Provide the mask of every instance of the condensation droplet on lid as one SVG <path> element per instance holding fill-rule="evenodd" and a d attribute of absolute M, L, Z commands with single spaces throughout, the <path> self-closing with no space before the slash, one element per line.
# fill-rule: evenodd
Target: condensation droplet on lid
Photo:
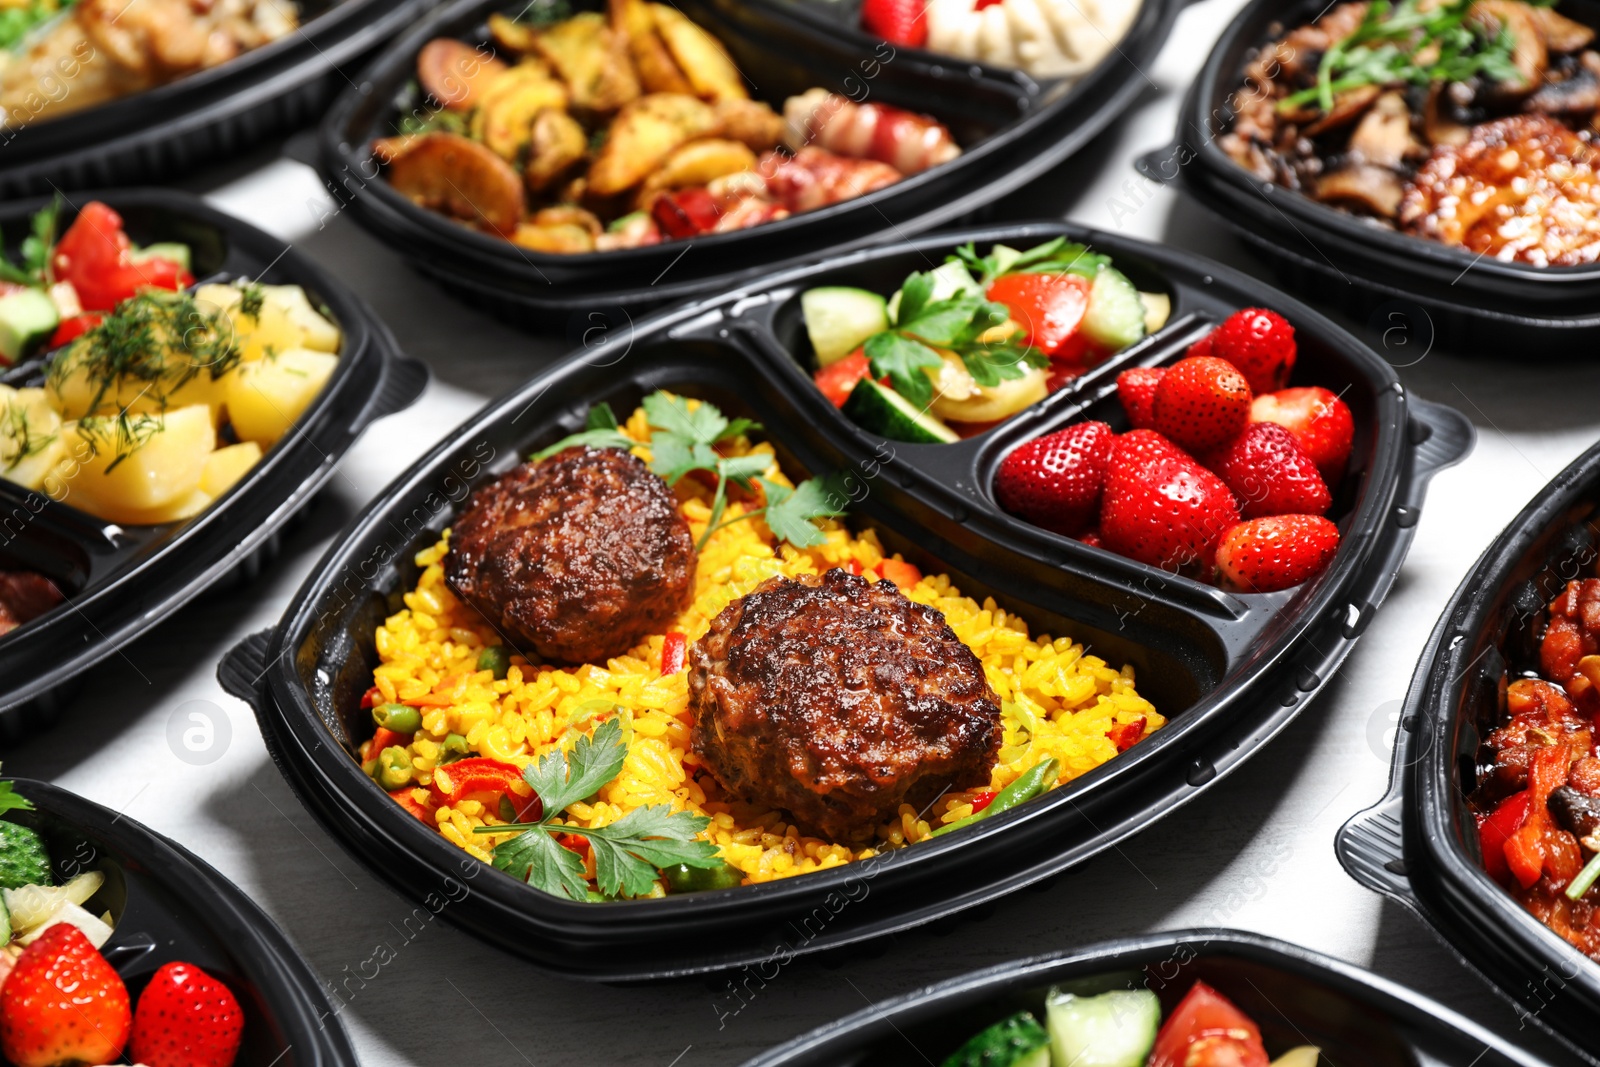
<path fill-rule="evenodd" d="M 1201 282 L 1205 285 L 1209 285 L 1213 284 L 1214 280 L 1211 275 L 1204 275 Z"/>
<path fill-rule="evenodd" d="M 1404 505 L 1400 505 L 1395 508 L 1395 520 L 1398 527 L 1404 529 L 1414 527 L 1418 522 L 1421 509 Z"/>
<path fill-rule="evenodd" d="M 1214 764 L 1207 760 L 1201 759 L 1196 759 L 1189 764 L 1186 775 L 1186 780 L 1191 786 L 1198 787 L 1206 784 L 1217 776 L 1217 770 Z"/>
<path fill-rule="evenodd" d="M 1320 677 L 1315 672 L 1303 667 L 1296 678 L 1296 685 L 1301 691 L 1309 693 L 1317 688 L 1321 683 Z"/>
<path fill-rule="evenodd" d="M 1287 708 L 1294 706 L 1301 700 L 1297 692 L 1286 692 L 1280 699 L 1281 705 Z"/>

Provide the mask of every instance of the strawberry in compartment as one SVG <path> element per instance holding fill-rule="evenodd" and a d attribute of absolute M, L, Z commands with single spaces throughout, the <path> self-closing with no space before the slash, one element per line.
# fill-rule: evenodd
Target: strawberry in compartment
<path fill-rule="evenodd" d="M 1156 389 L 1166 372 L 1164 367 L 1135 367 L 1121 372 L 1117 379 L 1118 396 L 1133 429 L 1154 429 L 1154 401 Z"/>
<path fill-rule="evenodd" d="M 1217 473 L 1229 487 L 1240 505 L 1241 516 L 1246 519 L 1283 514 L 1323 515 L 1331 504 L 1331 494 L 1316 465 L 1288 430 L 1276 424 L 1262 422 L 1249 424 L 1232 442 L 1202 457 L 1203 465 Z"/>
<path fill-rule="evenodd" d="M 1197 573 L 1209 572 L 1219 536 L 1239 521 L 1238 507 L 1226 483 L 1164 437 L 1151 430 L 1133 430 L 1116 438 L 1101 507 L 1100 529 L 1103 547 L 1142 562 L 1170 570 Z"/>
<path fill-rule="evenodd" d="M 1285 426 L 1315 463 L 1330 486 L 1336 486 L 1344 472 L 1352 449 L 1354 430 L 1353 416 L 1348 405 L 1330 390 L 1320 387 L 1296 387 L 1257 397 L 1251 406 L 1250 421 L 1275 423 Z"/>
<path fill-rule="evenodd" d="M 1252 392 L 1243 375 L 1231 364 L 1218 357 L 1186 357 L 1172 365 L 1162 377 L 1155 390 L 1153 409 L 1155 429 L 1179 446 L 1195 453 L 1222 445 L 1236 437 L 1250 419 Z"/>
<path fill-rule="evenodd" d="M 1215 553 L 1219 583 L 1225 588 L 1242 592 L 1271 592 L 1290 588 L 1315 576 L 1323 570 L 1336 554 L 1340 538 L 1337 527 L 1328 519 L 1312 515 L 1282 515 L 1254 519 L 1238 524 L 1224 534 Z"/>
<path fill-rule="evenodd" d="M 863 29 L 898 46 L 920 48 L 926 44 L 928 33 L 925 14 L 928 0 L 864 0 L 861 9 L 861 24 Z"/>
<path fill-rule="evenodd" d="M 1234 313 L 1216 328 L 1204 342 L 1207 350 L 1202 353 L 1223 359 L 1234 365 L 1245 378 L 1253 393 L 1260 394 L 1284 388 L 1297 359 L 1297 347 L 1293 327 L 1277 313 L 1264 308 L 1247 308 Z"/>
<path fill-rule="evenodd" d="M 131 1056 L 146 1067 L 229 1067 L 234 1062 L 241 1044 L 244 1021 L 238 1002 L 228 987 L 195 965 L 175 961 L 158 969 L 140 998 L 133 1021 Z"/>
<path fill-rule="evenodd" d="M 66 922 L 50 926 L 22 953 L 0 990 L 0 1051 L 14 1067 L 47 1067 L 71 1063 L 106 1064 L 118 1060 L 128 1039 L 131 1022 L 129 995 L 120 977 L 82 932 Z"/>
<path fill-rule="evenodd" d="M 1007 454 L 995 476 L 996 499 L 1005 510 L 1039 526 L 1067 536 L 1081 535 L 1093 523 L 1107 474 L 1115 435 L 1109 425 L 1102 422 L 1084 422 L 1025 443 Z"/>

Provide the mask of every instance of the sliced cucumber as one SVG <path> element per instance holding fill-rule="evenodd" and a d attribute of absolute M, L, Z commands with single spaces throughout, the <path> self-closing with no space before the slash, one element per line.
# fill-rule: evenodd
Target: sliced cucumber
<path fill-rule="evenodd" d="M 174 242 L 158 242 L 135 250 L 130 253 L 130 258 L 134 263 L 158 258 L 177 263 L 184 271 L 191 270 L 191 249 L 185 244 Z"/>
<path fill-rule="evenodd" d="M 1050 1067 L 1050 1037 L 1030 1012 L 1023 1011 L 994 1024 L 973 1037 L 943 1061 L 942 1067 Z"/>
<path fill-rule="evenodd" d="M 843 413 L 861 427 L 890 439 L 910 443 L 953 443 L 960 437 L 936 417 L 919 409 L 895 391 L 869 378 L 858 381 L 842 409 Z"/>
<path fill-rule="evenodd" d="M 0 822 L 0 888 L 15 889 L 30 885 L 51 885 L 50 859 L 43 838 L 34 830 L 16 823 Z"/>
<path fill-rule="evenodd" d="M 1145 329 L 1147 334 L 1152 334 L 1160 330 L 1165 326 L 1171 315 L 1171 297 L 1165 293 L 1140 291 L 1139 298 L 1145 309 Z"/>
<path fill-rule="evenodd" d="M 881 295 L 866 290 L 843 287 L 824 287 L 809 290 L 802 294 L 801 303 L 807 330 L 820 367 L 826 367 L 850 354 L 868 338 L 889 328 L 887 301 Z"/>
<path fill-rule="evenodd" d="M 1272 1061 L 1271 1067 L 1317 1067 L 1320 1062 L 1320 1051 L 1317 1047 L 1307 1045 L 1295 1047 Z"/>
<path fill-rule="evenodd" d="M 14 363 L 28 354 L 38 345 L 44 343 L 59 325 L 59 314 L 55 304 L 44 290 L 30 288 L 17 291 L 0 298 L 0 355 L 5 361 Z"/>
<path fill-rule="evenodd" d="M 1087 337 L 1101 348 L 1118 351 L 1140 340 L 1145 334 L 1146 310 L 1141 301 L 1139 292 L 1124 274 L 1107 265 L 1097 273 L 1092 285 L 1088 308 L 1082 328 Z"/>
<path fill-rule="evenodd" d="M 1148 990 L 1118 990 L 1094 996 L 1082 996 L 1053 989 L 1047 998 L 1048 1020 L 1056 1063 L 1083 1067 L 1142 1067 L 1155 1042 L 1161 1019 L 1160 1003 L 1155 993 Z"/>
<path fill-rule="evenodd" d="M 0 946 L 8 945 L 12 938 L 12 924 L 9 910 L 6 906 L 3 897 L 0 895 Z"/>
<path fill-rule="evenodd" d="M 979 292 L 981 288 L 964 263 L 958 260 L 947 262 L 929 273 L 933 284 L 929 299 L 930 303 L 945 300 L 966 291 Z M 888 312 L 892 321 L 897 321 L 901 295 L 898 290 L 889 301 Z"/>

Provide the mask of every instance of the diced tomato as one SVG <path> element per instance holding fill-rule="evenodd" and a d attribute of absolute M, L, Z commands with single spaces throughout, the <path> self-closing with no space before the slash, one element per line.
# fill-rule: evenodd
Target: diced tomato
<path fill-rule="evenodd" d="M 852 559 L 847 563 L 847 568 L 851 574 L 859 576 L 863 573 L 863 569 L 859 561 Z"/>
<path fill-rule="evenodd" d="M 436 767 L 433 773 L 432 790 L 439 803 L 452 805 L 477 794 L 496 794 L 510 798 L 519 821 L 527 821 L 539 818 L 542 808 L 540 800 L 523 778 L 520 770 L 514 764 L 485 757 L 472 757 Z"/>
<path fill-rule="evenodd" d="M 659 195 L 651 207 L 651 215 L 665 235 L 673 239 L 683 239 L 712 231 L 720 220 L 722 212 L 711 194 L 704 187 L 693 187 Z"/>
<path fill-rule="evenodd" d="M 1537 825 L 1526 823 L 1507 839 L 1503 847 L 1503 855 L 1509 871 L 1524 888 L 1529 888 L 1539 881 L 1543 871 L 1544 861 L 1540 830 Z"/>
<path fill-rule="evenodd" d="M 919 569 L 915 565 L 892 559 L 885 559 L 875 569 L 881 578 L 891 581 L 903 590 L 908 589 L 920 582 L 923 576 Z"/>
<path fill-rule="evenodd" d="M 360 703 L 360 707 L 365 710 L 369 710 L 381 702 L 381 692 L 377 686 L 373 686 L 364 693 Z"/>
<path fill-rule="evenodd" d="M 141 289 L 149 287 L 177 290 L 193 284 L 194 278 L 178 264 L 166 259 L 154 258 L 135 263 L 131 258 L 132 243 L 124 231 L 122 218 L 105 203 L 93 201 L 85 205 L 72 225 L 59 240 L 53 253 L 52 267 L 55 278 L 73 284 L 85 311 L 109 311 Z"/>
<path fill-rule="evenodd" d="M 971 805 L 971 812 L 975 814 L 985 809 L 992 803 L 998 792 L 985 790 L 974 793 Z"/>
<path fill-rule="evenodd" d="M 686 636 L 679 632 L 671 632 L 665 635 L 663 646 L 661 662 L 661 676 L 674 675 L 684 667 L 686 648 Z"/>
<path fill-rule="evenodd" d="M 1006 305 L 1015 321 L 1025 330 L 1029 343 L 1053 358 L 1071 359 L 1081 354 L 1088 344 L 1079 331 L 1088 307 L 1090 280 L 1075 274 L 1035 274 L 1021 273 L 1002 276 L 991 283 L 987 293 L 989 299 Z"/>
<path fill-rule="evenodd" d="M 1147 1067 L 1268 1067 L 1269 1061 L 1256 1024 L 1222 995 L 1203 982 L 1197 981 L 1162 1026 Z"/>
<path fill-rule="evenodd" d="M 413 793 L 413 787 L 408 787 L 388 793 L 390 797 L 409 813 L 427 825 L 434 826 L 435 820 L 432 808 L 417 801 Z"/>
<path fill-rule="evenodd" d="M 64 346 L 100 324 L 104 316 L 96 312 L 86 312 L 60 322 L 49 343 L 49 348 L 54 349 Z"/>
<path fill-rule="evenodd" d="M 842 407 L 859 381 L 870 375 L 870 364 L 863 349 L 859 348 L 842 359 L 815 372 L 814 380 L 819 390 L 837 407 Z"/>
<path fill-rule="evenodd" d="M 1511 873 L 1507 860 L 1506 846 L 1511 836 L 1518 831 L 1527 819 L 1530 803 L 1530 793 L 1525 790 L 1506 799 L 1490 814 L 1483 817 L 1478 826 L 1480 845 L 1487 873 L 1498 881 L 1502 881 Z"/>
<path fill-rule="evenodd" d="M 582 835 L 571 833 L 560 833 L 555 835 L 555 839 L 561 846 L 582 856 L 587 857 L 591 849 L 590 841 Z"/>
<path fill-rule="evenodd" d="M 1106 732 L 1106 736 L 1111 740 L 1119 753 L 1125 751 L 1144 737 L 1146 718 L 1141 716 L 1132 722 L 1115 724 Z"/>

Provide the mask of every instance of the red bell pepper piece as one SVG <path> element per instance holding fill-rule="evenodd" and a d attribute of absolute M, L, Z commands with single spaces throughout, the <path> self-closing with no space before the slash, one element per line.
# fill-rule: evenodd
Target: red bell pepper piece
<path fill-rule="evenodd" d="M 971 813 L 975 814 L 984 810 L 991 804 L 997 795 L 996 791 L 985 790 L 974 793 L 971 805 Z"/>
<path fill-rule="evenodd" d="M 364 710 L 370 710 L 382 701 L 381 692 L 377 686 L 373 686 L 366 691 L 361 700 L 360 707 Z"/>
<path fill-rule="evenodd" d="M 859 348 L 842 359 L 814 373 L 814 382 L 825 397 L 837 407 L 842 407 L 859 381 L 871 374 L 869 361 L 863 349 Z"/>
<path fill-rule="evenodd" d="M 1531 797 L 1529 791 L 1525 790 L 1504 800 L 1492 813 L 1481 818 L 1478 828 L 1480 845 L 1487 873 L 1497 881 L 1504 881 L 1511 873 L 1508 865 L 1506 848 L 1509 840 L 1522 826 L 1527 818 Z"/>
<path fill-rule="evenodd" d="M 85 311 L 110 311 L 143 288 L 178 290 L 193 284 L 194 278 L 177 263 L 161 258 L 150 258 L 135 263 L 131 257 L 132 243 L 124 231 L 122 217 L 104 203 L 93 201 L 82 207 L 77 218 L 58 242 L 52 256 L 52 267 L 55 278 L 73 284 Z"/>
<path fill-rule="evenodd" d="M 674 675 L 684 667 L 686 648 L 686 636 L 679 632 L 669 632 L 664 639 L 661 663 L 661 676 Z"/>
<path fill-rule="evenodd" d="M 1268 1067 L 1269 1062 L 1257 1025 L 1226 998 L 1205 983 L 1197 981 L 1161 1027 L 1147 1067 Z"/>
<path fill-rule="evenodd" d="M 852 574 L 856 576 L 862 575 L 863 569 L 859 561 L 855 559 L 851 559 L 848 563 L 846 568 Z"/>
<path fill-rule="evenodd" d="M 390 797 L 409 813 L 425 824 L 431 827 L 436 824 L 433 812 L 433 808 L 418 802 L 413 794 L 413 787 L 407 787 L 389 793 Z"/>
<path fill-rule="evenodd" d="M 541 816 L 542 802 L 523 778 L 520 769 L 510 763 L 486 757 L 471 757 L 435 767 L 431 788 L 440 805 L 452 805 L 479 793 L 496 794 L 508 797 L 517 810 L 516 817 L 519 821 L 533 821 Z"/>
<path fill-rule="evenodd" d="M 60 322 L 49 343 L 49 349 L 55 349 L 64 346 L 100 324 L 104 316 L 97 312 L 86 312 Z"/>
<path fill-rule="evenodd" d="M 1115 724 L 1106 732 L 1106 736 L 1111 740 L 1119 753 L 1125 751 L 1144 737 L 1146 725 L 1146 718 L 1142 716 L 1132 722 Z"/>
<path fill-rule="evenodd" d="M 1004 304 L 1010 311 L 1013 319 L 1026 331 L 1028 343 L 1054 358 L 1071 359 L 1080 355 L 1087 348 L 1087 340 L 1081 334 L 1081 326 L 1088 308 L 1091 282 L 1080 275 L 1063 273 L 1047 274 L 1017 273 L 1002 276 L 991 283 L 987 292 L 988 299 Z"/>
<path fill-rule="evenodd" d="M 713 231 L 723 213 L 716 201 L 704 187 L 693 187 L 659 195 L 651 207 L 651 215 L 662 231 L 671 239 L 683 239 Z"/>
<path fill-rule="evenodd" d="M 1525 821 L 1507 840 L 1504 849 L 1505 857 L 1511 873 L 1524 888 L 1532 887 L 1545 872 L 1553 855 L 1546 837 L 1555 830 L 1549 815 L 1547 805 L 1550 794 L 1565 783 L 1571 764 L 1570 751 L 1567 745 L 1559 744 L 1534 749 L 1529 760 L 1528 810 Z"/>

